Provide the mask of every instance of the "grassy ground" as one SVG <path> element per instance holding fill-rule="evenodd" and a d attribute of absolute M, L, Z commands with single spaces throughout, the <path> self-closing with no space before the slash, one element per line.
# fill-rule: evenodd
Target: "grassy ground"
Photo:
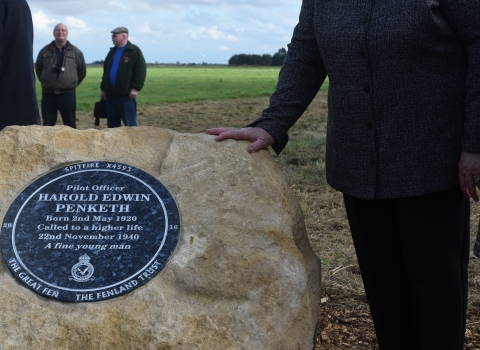
<path fill-rule="evenodd" d="M 352 242 L 350 236 L 341 194 L 326 185 L 324 159 L 327 104 L 326 92 L 320 92 L 302 117 L 290 131 L 291 140 L 282 154 L 276 158 L 285 171 L 290 185 L 295 192 L 303 211 L 311 244 L 322 263 L 323 282 L 325 301 L 320 320 L 320 329 L 318 335 L 319 349 L 325 350 L 342 349 L 360 349 L 371 350 L 376 348 L 376 341 Z M 262 109 L 268 104 L 268 98 L 264 97 L 224 100 L 211 100 L 149 105 L 139 105 L 138 125 L 147 125 L 163 127 L 182 132 L 193 133 L 202 132 L 207 128 L 217 126 L 243 126 L 261 114 Z M 480 262 L 471 255 L 469 274 L 469 292 L 466 340 L 466 349 L 480 349 Z M 473 242 L 480 217 L 480 206 L 473 203 L 471 219 L 472 224 L 471 235 Z M 79 129 L 94 128 L 92 113 L 79 113 Z M 99 128 L 106 127 L 103 119 Z"/>
<path fill-rule="evenodd" d="M 147 76 L 144 88 L 139 95 L 138 100 L 139 104 L 152 105 L 166 103 L 183 102 L 205 100 L 214 100 L 238 98 L 268 96 L 274 91 L 278 79 L 279 67 L 207 67 L 203 66 L 193 67 L 161 67 L 149 66 L 147 70 Z M 91 111 L 100 94 L 100 87 L 103 71 L 102 66 L 87 66 L 87 76 L 77 89 L 77 111 Z M 37 80 L 37 94 L 40 104 L 41 92 L 40 84 Z M 322 87 L 325 91 L 328 87 L 328 82 Z"/>

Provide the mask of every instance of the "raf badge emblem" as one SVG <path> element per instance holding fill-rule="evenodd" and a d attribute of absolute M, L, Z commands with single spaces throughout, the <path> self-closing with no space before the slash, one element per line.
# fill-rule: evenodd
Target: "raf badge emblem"
<path fill-rule="evenodd" d="M 71 272 L 72 276 L 68 278 L 70 279 L 70 278 L 78 282 L 84 282 L 95 279 L 92 276 L 94 272 L 94 268 L 92 264 L 90 262 L 90 258 L 86 253 L 79 258 L 79 262 L 72 266 Z"/>

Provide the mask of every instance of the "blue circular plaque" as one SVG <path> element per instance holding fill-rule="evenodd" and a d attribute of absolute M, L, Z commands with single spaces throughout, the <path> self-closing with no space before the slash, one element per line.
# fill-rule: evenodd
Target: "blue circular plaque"
<path fill-rule="evenodd" d="M 28 186 L 14 201 L 5 215 L 1 231 L 2 253 L 7 266 L 21 283 L 39 295 L 57 300 L 73 302 L 95 302 L 123 295 L 145 284 L 164 268 L 176 246 L 180 231 L 180 221 L 178 209 L 172 195 L 158 180 L 141 170 L 125 164 L 110 162 L 86 162 L 66 166 L 46 174 Z"/>

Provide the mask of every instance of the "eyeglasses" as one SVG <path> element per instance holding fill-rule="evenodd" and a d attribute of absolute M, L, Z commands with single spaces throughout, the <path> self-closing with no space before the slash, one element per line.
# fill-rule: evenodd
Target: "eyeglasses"
<path fill-rule="evenodd" d="M 56 29 L 53 31 L 58 32 L 67 32 L 67 30 L 63 29 Z"/>

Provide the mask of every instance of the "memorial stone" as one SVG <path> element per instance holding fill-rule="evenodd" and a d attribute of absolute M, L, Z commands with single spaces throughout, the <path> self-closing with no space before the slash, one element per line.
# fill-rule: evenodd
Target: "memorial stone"
<path fill-rule="evenodd" d="M 279 166 L 267 150 L 251 155 L 246 152 L 247 143 L 231 141 L 216 143 L 214 137 L 203 134 L 182 134 L 163 129 L 140 127 L 81 131 L 66 127 L 13 126 L 0 131 L 0 215 L 2 219 L 0 273 L 0 342 L 5 349 L 312 349 L 320 305 L 320 264 L 309 243 L 302 214 Z"/>

